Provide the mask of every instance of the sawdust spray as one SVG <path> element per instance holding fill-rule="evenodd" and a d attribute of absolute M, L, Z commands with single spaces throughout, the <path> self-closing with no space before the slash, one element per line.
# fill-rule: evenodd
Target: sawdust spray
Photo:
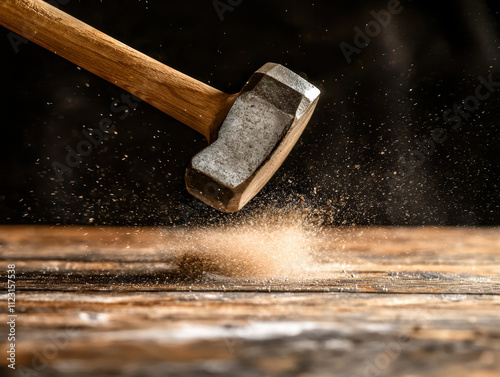
<path fill-rule="evenodd" d="M 250 217 L 245 217 L 238 220 L 215 226 L 191 228 L 182 234 L 185 246 L 181 250 L 178 259 L 179 273 L 185 278 L 199 278 L 208 273 L 242 279 L 284 279 L 288 278 L 297 279 L 304 277 L 311 264 L 309 240 L 315 228 L 309 220 L 309 216 L 303 211 L 288 208 L 267 210 L 258 212 Z"/>

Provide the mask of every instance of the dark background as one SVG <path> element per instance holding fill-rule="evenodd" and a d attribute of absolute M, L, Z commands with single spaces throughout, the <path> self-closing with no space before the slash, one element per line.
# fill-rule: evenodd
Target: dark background
<path fill-rule="evenodd" d="M 70 1 L 61 9 L 166 64 L 226 92 L 238 92 L 253 72 L 266 62 L 276 62 L 304 75 L 323 92 L 316 112 L 298 145 L 265 189 L 237 216 L 245 216 L 261 208 L 295 205 L 312 209 L 319 217 L 332 224 L 403 224 L 500 225 L 499 156 L 500 147 L 499 122 L 500 90 L 494 93 L 455 131 L 442 119 L 445 111 L 474 93 L 480 75 L 500 81 L 499 1 L 470 0 L 429 2 L 402 0 L 403 12 L 393 17 L 391 23 L 348 63 L 339 47 L 340 42 L 353 43 L 356 26 L 363 28 L 372 18 L 370 11 L 386 10 L 388 1 L 243 1 L 220 19 L 211 1 Z M 123 91 L 32 43 L 19 45 L 17 53 L 8 38 L 8 29 L 0 28 L 1 135 L 0 140 L 0 223 L 169 225 L 232 218 L 205 206 L 185 192 L 183 175 L 190 158 L 207 144 L 197 133 L 143 102 L 123 120 L 123 113 L 113 114 L 116 131 L 60 181 L 50 166 L 55 161 L 65 162 L 66 146 L 76 147 L 85 128 L 95 128 L 101 119 L 111 115 L 110 105 Z M 428 139 L 435 128 L 446 128 L 448 138 L 411 169 L 401 161 L 411 152 L 419 151 L 418 141 Z"/>

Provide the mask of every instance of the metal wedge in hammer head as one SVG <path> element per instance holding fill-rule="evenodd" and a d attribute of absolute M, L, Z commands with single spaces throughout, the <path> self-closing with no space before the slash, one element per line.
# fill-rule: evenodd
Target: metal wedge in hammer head
<path fill-rule="evenodd" d="M 253 75 L 240 93 L 227 94 L 192 78 L 110 37 L 42 0 L 0 0 L 0 24 L 68 60 L 122 88 L 202 134 L 212 144 L 193 158 L 185 176 L 188 191 L 204 202 L 224 212 L 233 212 L 239 210 L 261 189 L 280 166 L 295 144 L 310 118 L 316 105 L 320 93 L 318 89 L 299 76 L 281 65 L 270 63 L 266 64 Z"/>
<path fill-rule="evenodd" d="M 217 140 L 192 158 L 185 177 L 187 189 L 194 196 L 211 206 L 224 212 L 234 212 L 239 210 L 260 191 L 281 165 L 297 141 L 308 122 L 318 101 L 320 90 L 301 77 L 283 66 L 273 63 L 267 63 L 251 77 L 233 104 L 219 130 Z"/>

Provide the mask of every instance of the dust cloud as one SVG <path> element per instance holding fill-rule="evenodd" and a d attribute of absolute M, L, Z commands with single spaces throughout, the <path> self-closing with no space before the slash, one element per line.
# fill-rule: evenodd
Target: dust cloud
<path fill-rule="evenodd" d="M 183 233 L 181 237 L 184 245 L 181 249 L 178 259 L 179 273 L 186 278 L 198 278 L 207 273 L 211 273 L 235 278 L 248 279 L 278 279 L 289 278 L 298 279 L 305 277 L 311 263 L 310 250 L 310 238 L 314 232 L 314 227 L 310 226 L 306 217 L 301 212 L 272 210 L 259 213 L 249 218 L 239 220 L 235 223 L 223 224 L 216 226 L 191 228 Z"/>

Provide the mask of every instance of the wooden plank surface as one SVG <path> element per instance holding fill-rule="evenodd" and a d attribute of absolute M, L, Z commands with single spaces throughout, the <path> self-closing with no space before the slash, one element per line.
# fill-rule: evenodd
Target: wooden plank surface
<path fill-rule="evenodd" d="M 232 376 L 500 376 L 500 230 L 496 228 L 337 228 L 314 231 L 293 225 L 259 230 L 260 225 L 202 229 L 66 227 L 0 227 L 0 256 L 4 278 L 8 264 L 16 264 L 16 310 L 17 318 L 16 361 L 18 368 L 14 375 L 59 376 L 117 376 Z M 8 373 L 7 360 L 0 359 L 0 372 Z M 2 331 L 2 351 L 7 347 L 6 330 Z M 2 292 L 2 313 L 7 309 L 6 294 Z"/>

